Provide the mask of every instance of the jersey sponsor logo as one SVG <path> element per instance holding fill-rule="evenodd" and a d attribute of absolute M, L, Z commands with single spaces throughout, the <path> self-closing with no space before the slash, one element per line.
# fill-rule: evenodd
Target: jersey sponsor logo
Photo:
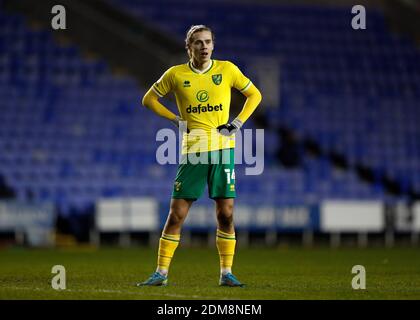
<path fill-rule="evenodd" d="M 208 112 L 219 111 L 223 111 L 222 106 L 222 104 L 220 104 L 215 106 L 209 105 L 211 104 L 203 105 L 199 104 L 198 106 L 192 107 L 191 105 L 186 109 L 187 113 L 199 113 L 197 114 Z"/>
<path fill-rule="evenodd" d="M 222 74 L 215 74 L 217 75 L 212 75 L 212 79 L 214 83 L 214 84 L 219 85 L 222 81 Z"/>
<path fill-rule="evenodd" d="M 196 96 L 197 100 L 201 102 L 205 102 L 209 100 L 209 96 L 207 91 L 205 90 L 201 90 L 197 92 Z"/>

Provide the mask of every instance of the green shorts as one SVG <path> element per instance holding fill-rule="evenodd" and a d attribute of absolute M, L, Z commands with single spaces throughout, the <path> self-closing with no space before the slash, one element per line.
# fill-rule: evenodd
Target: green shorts
<path fill-rule="evenodd" d="M 201 197 L 207 183 L 208 185 L 209 197 L 213 199 L 216 198 L 236 198 L 235 185 L 234 158 L 234 148 L 208 152 L 184 155 L 178 168 L 177 173 L 172 194 L 172 198 L 181 199 L 187 199 L 196 200 Z"/>

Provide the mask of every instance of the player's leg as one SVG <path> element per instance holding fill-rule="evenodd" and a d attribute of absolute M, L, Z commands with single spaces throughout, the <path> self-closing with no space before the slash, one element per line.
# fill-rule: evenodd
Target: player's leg
<path fill-rule="evenodd" d="M 176 249 L 180 241 L 181 229 L 190 208 L 194 200 L 184 199 L 172 199 L 171 202 L 170 209 L 159 243 L 157 266 L 156 272 L 160 273 L 162 275 L 167 277 L 168 272 L 170 264 Z"/>
<path fill-rule="evenodd" d="M 232 274 L 232 268 L 236 244 L 236 239 L 233 219 L 234 199 L 236 197 L 235 186 L 234 159 L 234 153 L 233 149 L 225 149 L 218 152 L 219 160 L 223 159 L 223 156 L 228 154 L 229 161 L 221 161 L 217 164 L 212 164 L 209 179 L 209 187 L 210 197 L 215 200 L 216 204 L 217 232 L 216 230 L 216 245 L 219 253 L 220 263 L 220 285 L 233 286 L 243 286 Z"/>
<path fill-rule="evenodd" d="M 219 253 L 220 265 L 220 277 L 219 284 L 223 286 L 242 287 L 243 285 L 232 273 L 232 267 L 235 253 L 236 239 L 233 218 L 234 198 L 219 198 L 215 199 L 216 203 L 217 230 L 216 235 L 216 245 Z"/>
<path fill-rule="evenodd" d="M 166 285 L 167 283 L 169 268 L 171 261 L 178 246 L 180 241 L 180 236 L 182 225 L 194 200 L 184 199 L 172 199 L 170 205 L 170 209 L 162 234 L 159 240 L 158 254 L 156 271 L 145 281 L 137 284 L 137 286 L 157 286 Z"/>
<path fill-rule="evenodd" d="M 216 205 L 217 228 L 216 235 L 216 245 L 219 253 L 220 259 L 220 269 L 221 275 L 227 274 L 232 272 L 232 268 L 234 255 L 235 252 L 236 240 L 233 222 L 233 216 L 234 198 L 223 199 L 225 198 L 218 198 L 220 199 L 215 199 Z"/>
<path fill-rule="evenodd" d="M 137 285 L 166 285 L 168 274 L 170 264 L 180 241 L 181 235 L 181 229 L 192 203 L 201 196 L 206 184 L 208 172 L 208 166 L 200 164 L 194 165 L 184 161 L 178 168 L 173 190 L 170 209 L 159 243 L 157 266 L 156 272 L 147 280 Z"/>

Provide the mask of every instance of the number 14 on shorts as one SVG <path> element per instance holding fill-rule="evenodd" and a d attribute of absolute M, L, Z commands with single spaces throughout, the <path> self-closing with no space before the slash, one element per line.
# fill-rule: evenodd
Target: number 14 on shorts
<path fill-rule="evenodd" d="M 230 170 L 232 169 L 224 169 L 225 172 L 227 176 L 227 184 L 229 184 L 233 183 L 232 180 L 234 181 L 235 179 L 235 173 L 234 169 Z"/>

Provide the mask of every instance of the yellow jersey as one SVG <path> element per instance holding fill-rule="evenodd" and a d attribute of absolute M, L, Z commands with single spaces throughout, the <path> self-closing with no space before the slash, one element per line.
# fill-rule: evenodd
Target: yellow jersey
<path fill-rule="evenodd" d="M 229 122 L 229 116 L 231 97 L 231 88 L 233 87 L 242 92 L 246 91 L 252 84 L 250 80 L 241 72 L 237 66 L 228 61 L 211 60 L 207 70 L 200 71 L 194 68 L 190 62 L 180 65 L 173 66 L 166 71 L 157 82 L 153 84 L 152 89 L 158 96 L 162 97 L 171 92 L 174 93 L 179 113 L 182 119 L 187 122 L 187 126 L 191 133 L 183 133 L 182 150 L 182 154 L 196 152 L 201 152 L 217 150 L 227 148 L 233 148 L 235 145 L 235 139 L 234 135 L 227 137 L 222 135 L 217 132 L 216 128 L 221 125 Z"/>

